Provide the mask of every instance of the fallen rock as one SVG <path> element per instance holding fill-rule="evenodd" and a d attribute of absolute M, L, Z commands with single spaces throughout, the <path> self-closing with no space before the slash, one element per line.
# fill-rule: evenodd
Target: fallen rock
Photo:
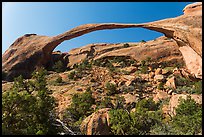
<path fill-rule="evenodd" d="M 154 78 L 155 81 L 162 81 L 164 78 L 164 76 L 160 74 L 159 75 L 155 75 Z"/>
<path fill-rule="evenodd" d="M 139 74 L 139 76 L 140 76 L 142 80 L 149 81 L 149 74 Z"/>
<path fill-rule="evenodd" d="M 162 69 L 161 68 L 157 68 L 155 71 L 155 75 L 163 74 L 162 73 Z"/>
<path fill-rule="evenodd" d="M 165 85 L 170 88 L 175 89 L 176 89 L 175 79 L 174 75 L 173 77 L 169 78 L 166 83 Z"/>
<path fill-rule="evenodd" d="M 130 86 L 135 79 L 135 76 L 129 75 L 123 75 L 122 77 L 122 81 L 126 81 L 125 84 L 126 86 Z"/>
<path fill-rule="evenodd" d="M 149 74 L 149 78 L 152 78 L 150 79 L 154 78 L 155 74 L 154 72 L 150 72 Z"/>
<path fill-rule="evenodd" d="M 136 95 L 132 95 L 128 93 L 123 95 L 121 96 L 123 96 L 125 100 L 125 104 L 129 104 L 133 103 L 137 101 L 137 96 Z"/>
<path fill-rule="evenodd" d="M 163 91 L 159 91 L 158 93 L 157 91 L 157 94 L 153 96 L 153 100 L 156 102 L 158 102 L 160 100 L 166 99 L 170 96 L 165 92 Z"/>
<path fill-rule="evenodd" d="M 109 115 L 108 113 L 110 109 L 111 108 L 105 108 L 101 109 L 95 112 L 83 120 L 80 127 L 81 132 L 85 134 L 86 135 L 110 135 L 109 119 Z"/>

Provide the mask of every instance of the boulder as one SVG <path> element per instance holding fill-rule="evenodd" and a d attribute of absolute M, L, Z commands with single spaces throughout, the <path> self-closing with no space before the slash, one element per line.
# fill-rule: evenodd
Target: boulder
<path fill-rule="evenodd" d="M 111 108 L 102 108 L 104 109 L 100 109 L 89 116 L 82 121 L 80 128 L 81 132 L 85 134 L 86 135 L 110 135 L 109 115 L 108 113 L 110 109 Z"/>
<path fill-rule="evenodd" d="M 166 83 L 165 85 L 170 88 L 175 89 L 176 89 L 175 79 L 174 75 L 173 77 L 169 78 Z"/>
<path fill-rule="evenodd" d="M 129 104 L 133 103 L 137 101 L 137 96 L 136 95 L 132 95 L 128 93 L 123 95 L 121 96 L 123 96 L 125 100 L 125 104 Z"/>
<path fill-rule="evenodd" d="M 151 79 L 154 78 L 155 74 L 154 72 L 150 72 L 149 75 L 150 80 Z"/>
<path fill-rule="evenodd" d="M 156 103 L 157 102 L 160 100 L 166 99 L 170 96 L 164 91 L 159 91 L 159 93 L 158 91 L 156 95 L 154 95 L 153 99 Z"/>
<path fill-rule="evenodd" d="M 155 75 L 163 74 L 162 73 L 162 69 L 161 68 L 157 68 L 155 71 Z"/>
<path fill-rule="evenodd" d="M 130 67 L 123 68 L 122 70 L 124 70 L 128 72 L 129 73 L 135 73 L 133 72 L 137 71 L 137 67 L 130 66 Z"/>
<path fill-rule="evenodd" d="M 160 74 L 159 75 L 155 75 L 154 78 L 155 81 L 160 81 L 164 80 L 164 76 Z"/>

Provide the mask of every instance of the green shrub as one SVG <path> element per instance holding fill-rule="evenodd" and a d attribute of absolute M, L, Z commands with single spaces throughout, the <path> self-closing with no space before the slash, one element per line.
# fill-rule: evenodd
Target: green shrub
<path fill-rule="evenodd" d="M 112 99 L 110 97 L 106 96 L 107 97 L 103 97 L 105 98 L 101 100 L 99 108 L 113 108 L 114 107 L 111 101 Z"/>
<path fill-rule="evenodd" d="M 161 123 L 162 118 L 162 114 L 160 110 L 159 112 L 157 105 L 152 99 L 147 99 L 149 100 L 143 99 L 145 100 L 142 100 L 137 103 L 136 110 L 135 112 L 130 112 L 130 114 L 127 110 L 123 109 L 113 109 L 109 111 L 110 118 L 110 122 L 111 132 L 115 135 L 146 135 L 150 134 L 151 129 L 156 125 Z"/>
<path fill-rule="evenodd" d="M 60 59 L 59 61 L 55 62 L 54 66 L 53 64 L 53 69 L 54 71 L 60 73 L 58 72 L 63 72 L 67 69 L 66 68 L 64 64 Z"/>
<path fill-rule="evenodd" d="M 162 90 L 164 89 L 164 84 L 165 83 L 161 82 L 157 85 L 157 89 Z"/>
<path fill-rule="evenodd" d="M 78 71 L 89 70 L 92 68 L 92 65 L 93 64 L 89 63 L 88 59 L 84 59 L 83 62 L 77 65 L 76 64 L 76 68 Z"/>
<path fill-rule="evenodd" d="M 96 66 L 101 66 L 101 61 L 99 60 L 93 60 L 93 63 L 92 64 Z"/>
<path fill-rule="evenodd" d="M 175 92 L 181 94 L 185 92 L 185 93 L 189 93 L 192 94 L 194 89 L 192 87 L 184 86 L 177 86 L 177 89 L 176 87 Z"/>
<path fill-rule="evenodd" d="M 144 74 L 147 74 L 148 72 L 148 66 L 141 66 L 140 72 Z"/>
<path fill-rule="evenodd" d="M 202 94 L 202 80 L 201 80 L 197 82 L 195 82 L 194 87 L 194 89 L 192 93 L 193 95 L 193 93 L 198 94 Z"/>
<path fill-rule="evenodd" d="M 69 111 L 74 119 L 77 120 L 78 120 L 82 117 L 83 118 L 86 116 L 90 115 L 93 111 L 94 110 L 90 107 L 95 103 L 95 99 L 92 97 L 92 93 L 90 92 L 87 92 L 79 94 L 74 94 L 72 98 L 72 102 L 69 108 L 67 108 L 67 111 Z"/>
<path fill-rule="evenodd" d="M 147 62 L 151 62 L 152 58 L 148 56 L 146 59 Z"/>
<path fill-rule="evenodd" d="M 190 79 L 182 77 L 183 76 L 175 76 L 175 81 L 177 86 L 191 85 L 192 85 L 192 83 Z"/>
<path fill-rule="evenodd" d="M 151 134 L 156 135 L 197 135 L 202 133 L 202 105 L 201 105 L 197 103 L 192 99 L 191 100 L 191 96 L 187 96 L 187 99 L 184 99 L 180 98 L 179 100 L 179 104 L 176 109 L 176 115 L 171 118 L 173 119 L 168 122 L 167 123 L 162 121 L 162 123 L 156 125 L 150 130 Z"/>
<path fill-rule="evenodd" d="M 58 76 L 60 77 L 56 77 L 58 78 L 52 81 L 51 82 L 50 84 L 57 86 L 61 85 L 65 84 L 64 83 L 61 76 Z"/>
<path fill-rule="evenodd" d="M 159 103 L 154 103 L 156 102 L 152 99 L 154 98 L 151 98 L 147 99 L 143 99 L 136 104 L 136 110 L 141 111 L 155 111 L 159 109 Z"/>
<path fill-rule="evenodd" d="M 55 97 L 49 96 L 53 93 L 51 91 L 47 89 L 46 78 L 45 79 L 46 70 L 42 69 L 39 70 L 34 72 L 33 71 L 32 77 L 33 81 L 25 81 L 22 76 L 15 78 L 14 83 L 10 91 L 7 91 L 2 94 L 2 126 L 3 134 L 8 134 L 15 135 L 22 134 L 20 135 L 51 134 L 57 134 L 57 128 L 53 125 L 54 121 L 53 122 L 54 118 L 50 115 L 55 115 L 55 111 L 54 111 L 56 104 L 54 98 Z"/>
<path fill-rule="evenodd" d="M 145 43 L 147 41 L 144 40 L 139 41 Z"/>
<path fill-rule="evenodd" d="M 113 109 L 109 111 L 110 118 L 110 122 L 111 132 L 115 135 L 127 135 L 128 132 L 130 127 L 131 120 L 129 114 L 126 110 L 120 109 Z"/>
<path fill-rule="evenodd" d="M 131 46 L 127 43 L 126 43 L 122 46 L 125 48 L 127 48 Z"/>
<path fill-rule="evenodd" d="M 125 100 L 126 99 L 122 96 L 116 95 L 115 101 L 115 105 L 114 108 L 116 109 L 120 109 L 124 108 Z"/>
<path fill-rule="evenodd" d="M 58 83 L 62 83 L 62 77 L 58 77 L 55 82 Z"/>
<path fill-rule="evenodd" d="M 112 65 L 111 61 L 109 61 L 106 63 L 106 67 L 111 71 L 109 72 L 114 72 L 115 71 L 115 67 Z"/>
<path fill-rule="evenodd" d="M 107 91 L 106 95 L 107 94 L 108 95 L 112 95 L 116 93 L 117 93 L 116 85 L 112 83 L 107 82 L 105 86 L 105 87 Z"/>
<path fill-rule="evenodd" d="M 199 133 L 202 133 L 202 105 L 198 104 L 192 99 L 191 100 L 191 96 L 187 96 L 187 99 L 181 99 L 179 100 L 180 102 L 177 108 L 176 109 L 176 116 L 173 117 L 172 126 L 174 130 L 175 132 L 176 130 L 176 134 L 181 135 L 185 135 L 183 134 L 190 135 L 195 135 Z"/>
<path fill-rule="evenodd" d="M 143 60 L 141 62 L 141 66 L 145 66 L 146 62 L 147 61 Z"/>
<path fill-rule="evenodd" d="M 130 85 L 130 86 L 123 85 L 121 88 L 121 91 L 124 93 L 128 93 L 134 91 L 135 87 Z"/>
<path fill-rule="evenodd" d="M 72 71 L 68 74 L 68 78 L 71 79 L 75 79 L 76 71 Z"/>

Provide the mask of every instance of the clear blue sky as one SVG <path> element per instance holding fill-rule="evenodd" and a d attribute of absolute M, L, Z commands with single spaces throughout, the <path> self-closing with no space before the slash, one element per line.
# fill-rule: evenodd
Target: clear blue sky
<path fill-rule="evenodd" d="M 54 36 L 69 30 L 79 25 L 90 23 L 143 23 L 162 19 L 175 17 L 183 14 L 182 9 L 188 4 L 193 2 L 4 2 L 2 5 L 2 53 L 19 37 L 27 33 L 35 33 L 41 35 Z M 131 42 L 135 42 L 143 40 L 151 40 L 163 35 L 163 34 L 148 30 L 137 28 L 128 28 L 124 29 L 108 30 L 103 30 L 90 33 L 64 42 L 58 46 L 55 50 L 59 50 L 63 52 L 69 51 L 70 49 L 86 45 L 92 43 L 108 43 Z"/>

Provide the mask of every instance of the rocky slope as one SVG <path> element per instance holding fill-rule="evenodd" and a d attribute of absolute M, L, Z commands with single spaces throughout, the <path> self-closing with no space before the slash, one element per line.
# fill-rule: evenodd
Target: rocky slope
<path fill-rule="evenodd" d="M 108 29 L 129 28 L 135 27 L 140 27 L 152 30 L 163 33 L 166 37 L 174 39 L 176 41 L 176 45 L 178 45 L 186 63 L 186 65 L 190 72 L 198 78 L 202 78 L 202 37 L 202 14 L 201 10 L 202 4 L 201 2 L 193 5 L 188 5 L 184 10 L 185 14 L 177 17 L 141 24 L 122 24 L 114 23 L 92 24 L 88 24 L 82 25 L 71 30 L 53 37 L 36 35 L 37 34 L 27 34 L 17 39 L 2 56 L 2 70 L 8 73 L 8 79 L 12 79 L 12 78 L 21 74 L 25 76 L 25 77 L 29 77 L 30 73 L 35 69 L 39 67 L 44 66 L 49 62 L 51 58 L 52 52 L 58 45 L 64 41 L 89 33 L 93 31 Z M 194 58 L 189 58 L 189 54 L 192 54 Z"/>

